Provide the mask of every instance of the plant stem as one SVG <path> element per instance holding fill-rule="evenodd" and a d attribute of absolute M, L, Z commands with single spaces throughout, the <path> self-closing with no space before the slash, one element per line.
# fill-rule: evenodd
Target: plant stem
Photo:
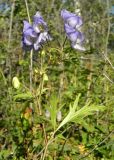
<path fill-rule="evenodd" d="M 32 86 L 33 72 L 33 60 L 32 62 L 33 54 L 33 50 L 31 50 L 30 55 L 30 92 L 32 92 Z M 28 4 L 27 0 L 25 0 L 26 10 L 27 11 L 28 19 L 29 23 L 31 23 L 29 11 Z"/>
<path fill-rule="evenodd" d="M 99 143 L 88 153 L 84 156 L 83 157 L 79 157 L 79 160 L 89 156 L 93 151 L 94 153 L 94 149 L 95 150 L 102 144 L 107 140 L 108 140 L 108 139 L 114 132 L 114 130 L 110 132 L 106 137 L 107 138 L 105 138 Z"/>
<path fill-rule="evenodd" d="M 30 70 L 29 68 L 30 74 L 30 92 L 32 92 L 33 88 L 33 50 L 31 50 L 30 55 Z M 27 0 L 25 0 L 26 9 L 28 17 L 28 18 L 29 23 L 31 23 L 31 21 L 29 11 L 28 4 Z M 32 109 L 32 102 L 30 105 Z"/>
<path fill-rule="evenodd" d="M 109 4 L 109 0 L 106 1 L 107 5 L 107 10 L 108 24 L 108 29 L 107 34 L 106 41 L 105 54 L 106 58 L 107 56 L 107 54 L 108 50 L 107 52 L 108 44 L 109 37 L 110 31 L 110 26 L 111 28 L 110 20 L 109 11 L 110 7 Z"/>
<path fill-rule="evenodd" d="M 66 40 L 65 40 L 60 52 L 61 55 L 61 59 L 60 66 L 59 66 L 62 72 L 61 72 L 60 76 L 60 80 L 59 93 L 59 104 L 61 104 L 62 93 L 64 89 L 63 85 L 64 87 L 64 79 L 65 75 L 64 70 L 64 61 L 63 63 L 64 58 L 64 54 L 63 49 L 65 48 L 63 48 Z M 66 38 L 65 37 L 65 39 L 66 39 Z"/>
<path fill-rule="evenodd" d="M 57 139 L 57 135 L 55 138 L 55 135 L 58 130 L 57 130 L 53 132 L 53 134 L 50 139 L 47 143 L 46 145 L 40 152 L 37 156 L 37 157 L 42 154 L 43 150 L 44 152 L 42 160 L 46 159 L 45 158 L 48 147 L 51 143 Z M 61 134 L 62 135 L 63 134 L 71 128 L 71 126 L 70 126 L 64 130 Z"/>
<path fill-rule="evenodd" d="M 30 92 L 32 92 L 33 87 L 32 89 L 33 81 L 32 82 L 33 79 L 33 59 L 32 61 L 33 57 L 33 50 L 31 50 L 30 55 Z"/>
<path fill-rule="evenodd" d="M 13 16 L 15 5 L 15 0 L 14 0 L 12 6 L 11 12 L 10 25 L 9 33 L 8 46 L 8 50 L 10 48 L 11 36 L 12 30 L 13 20 Z"/>
<path fill-rule="evenodd" d="M 41 77 L 39 86 L 38 91 L 38 100 L 37 98 L 39 110 L 39 115 L 42 115 L 41 102 L 41 98 L 44 84 L 43 73 L 43 68 L 44 58 L 42 54 L 41 53 L 41 58 L 40 69 Z"/>
<path fill-rule="evenodd" d="M 110 21 L 109 13 L 108 12 L 110 7 L 109 6 L 109 0 L 106 1 L 107 5 L 106 3 L 107 7 L 107 16 L 108 20 L 107 25 L 107 34 L 106 39 L 104 52 L 105 62 L 107 61 L 111 64 L 109 65 L 113 64 L 109 61 L 108 56 L 108 44 L 110 32 L 110 24 L 111 26 Z M 108 93 L 109 87 L 107 83 L 107 81 L 104 81 L 104 88 L 105 94 L 104 92 L 105 96 L 105 100 L 107 103 L 108 98 L 107 91 Z M 107 64 L 105 64 L 104 67 L 104 73 L 106 73 L 108 69 Z M 108 103 L 105 104 L 108 105 Z"/>
<path fill-rule="evenodd" d="M 87 98 L 86 103 L 90 100 L 91 92 L 92 79 L 93 77 L 91 76 L 93 76 L 92 72 L 93 66 L 92 55 L 89 61 L 88 59 L 88 63 L 87 61 L 86 66 L 89 72 L 90 72 L 87 77 L 88 82 L 87 87 Z"/>
<path fill-rule="evenodd" d="M 8 43 L 8 53 L 10 51 L 10 47 L 11 37 L 12 31 L 13 19 L 15 4 L 15 0 L 13 0 L 12 6 L 11 9 L 10 22 L 9 34 Z M 7 64 L 8 67 L 9 65 L 9 73 L 10 71 L 9 77 L 9 81 L 11 84 L 11 76 L 12 72 L 11 59 L 12 58 L 8 57 L 6 62 Z"/>
<path fill-rule="evenodd" d="M 29 23 L 31 23 L 31 21 L 29 11 L 28 4 L 27 0 L 25 0 L 25 3 L 27 12 Z"/>

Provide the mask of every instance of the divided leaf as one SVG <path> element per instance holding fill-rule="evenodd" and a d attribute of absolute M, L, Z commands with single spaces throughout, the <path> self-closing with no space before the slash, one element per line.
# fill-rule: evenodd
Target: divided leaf
<path fill-rule="evenodd" d="M 89 101 L 89 103 L 88 103 L 83 107 L 77 111 L 76 110 L 78 107 L 78 105 L 80 94 L 79 94 L 74 102 L 73 106 L 72 107 L 70 103 L 70 105 L 69 112 L 62 122 L 61 122 L 56 131 L 58 130 L 66 124 L 70 122 L 81 123 L 82 120 L 86 117 L 90 115 L 94 114 L 94 112 L 99 111 L 104 111 L 105 107 L 103 106 L 92 104 L 91 106 Z"/>

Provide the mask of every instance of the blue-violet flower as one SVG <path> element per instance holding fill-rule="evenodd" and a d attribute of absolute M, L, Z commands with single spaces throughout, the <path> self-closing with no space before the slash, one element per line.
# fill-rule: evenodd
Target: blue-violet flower
<path fill-rule="evenodd" d="M 81 17 L 76 15 L 76 14 L 70 12 L 64 9 L 64 10 L 61 11 L 61 17 L 63 18 L 64 22 L 64 28 L 68 38 L 71 42 L 71 46 L 75 49 L 76 49 L 80 50 L 85 51 L 85 49 L 82 45 L 82 44 L 84 40 L 84 36 L 82 32 L 80 30 L 81 26 L 83 23 Z"/>
<path fill-rule="evenodd" d="M 48 40 L 51 40 L 51 38 L 49 34 L 48 35 L 48 30 L 47 25 L 43 18 L 42 17 L 38 11 L 34 16 L 33 19 L 33 25 L 29 24 L 29 22 L 27 21 L 23 21 L 24 24 L 23 31 L 22 43 L 23 47 L 25 50 L 29 50 L 34 49 L 35 51 L 39 50 L 44 43 Z"/>

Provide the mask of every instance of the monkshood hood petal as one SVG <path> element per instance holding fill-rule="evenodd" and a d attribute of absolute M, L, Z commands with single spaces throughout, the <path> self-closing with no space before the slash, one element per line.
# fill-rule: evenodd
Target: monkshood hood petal
<path fill-rule="evenodd" d="M 66 10 L 62 10 L 61 13 L 61 17 L 63 18 L 64 22 L 68 24 L 70 26 L 74 28 L 79 28 L 83 23 L 83 22 L 80 16 L 77 16 L 77 15 Z"/>
<path fill-rule="evenodd" d="M 71 44 L 74 49 L 81 51 L 86 51 L 85 47 L 84 47 L 80 44 L 76 44 L 78 43 L 74 44 Z"/>
<path fill-rule="evenodd" d="M 44 20 L 40 13 L 41 12 L 38 12 L 34 15 L 33 20 L 33 27 L 36 33 L 39 33 L 48 29 L 47 26 L 47 24 Z"/>
<path fill-rule="evenodd" d="M 82 43 L 84 40 L 84 35 L 79 31 L 73 28 L 67 24 L 65 24 L 65 31 L 67 35 L 67 36 L 70 40 L 71 42 L 76 43 L 77 42 L 78 43 Z"/>

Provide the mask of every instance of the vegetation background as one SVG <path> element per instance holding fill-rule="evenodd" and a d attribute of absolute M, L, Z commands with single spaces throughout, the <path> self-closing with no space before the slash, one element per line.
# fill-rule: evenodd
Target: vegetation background
<path fill-rule="evenodd" d="M 114 160 L 114 65 L 114 7 L 113 9 L 114 0 L 27 0 L 1 0 L 0 3 L 0 142 L 0 160 L 29 160 L 44 159 L 51 160 L 55 159 L 60 160 L 77 160 L 81 159 L 90 160 Z M 27 7 L 28 7 L 31 20 L 36 11 L 40 11 L 45 20 L 48 24 L 49 31 L 54 40 L 45 45 L 42 50 L 33 54 L 32 62 L 30 57 L 30 52 L 26 52 L 22 50 L 21 44 L 23 25 L 23 20 L 28 20 Z M 79 8 L 84 22 L 83 25 L 83 31 L 85 35 L 85 52 L 80 52 L 72 49 L 68 40 L 64 44 L 65 38 L 63 23 L 60 15 L 61 9 L 66 9 L 74 13 Z M 30 79 L 32 75 L 32 89 L 30 89 Z M 32 63 L 32 72 L 30 69 Z"/>

